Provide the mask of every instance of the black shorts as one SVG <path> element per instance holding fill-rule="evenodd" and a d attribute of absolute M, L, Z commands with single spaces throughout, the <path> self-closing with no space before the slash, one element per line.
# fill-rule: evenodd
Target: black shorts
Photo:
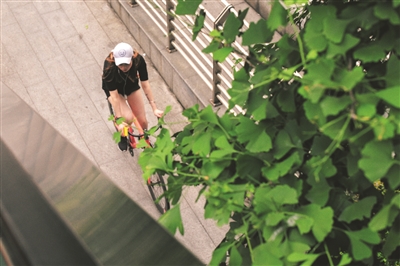
<path fill-rule="evenodd" d="M 140 89 L 139 85 L 135 88 L 134 86 L 130 86 L 126 88 L 118 88 L 118 93 L 122 95 L 123 96 L 128 96 L 132 93 Z M 104 80 L 102 82 L 102 89 L 103 89 L 105 93 L 107 98 L 110 97 L 110 93 Z"/>

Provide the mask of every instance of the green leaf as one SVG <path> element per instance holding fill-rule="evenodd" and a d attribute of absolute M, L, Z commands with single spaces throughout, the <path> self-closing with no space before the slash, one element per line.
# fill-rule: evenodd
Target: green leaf
<path fill-rule="evenodd" d="M 398 84 L 398 86 L 387 88 L 383 90 L 376 92 L 375 95 L 397 108 L 400 108 L 400 87 Z"/>
<path fill-rule="evenodd" d="M 266 224 L 269 226 L 275 226 L 281 222 L 285 217 L 285 214 L 281 212 L 271 212 L 270 214 L 269 212 L 266 218 Z"/>
<path fill-rule="evenodd" d="M 362 150 L 361 155 L 362 153 L 362 158 L 359 160 L 358 165 L 363 171 L 365 175 L 369 180 L 373 182 L 385 176 L 385 175 L 394 162 L 391 157 L 392 151 L 392 146 L 390 141 L 371 141 L 366 144 Z"/>
<path fill-rule="evenodd" d="M 113 140 L 116 142 L 114 143 L 119 143 L 121 140 L 121 132 L 114 132 L 113 135 Z"/>
<path fill-rule="evenodd" d="M 309 254 L 294 252 L 288 256 L 288 261 L 293 262 L 299 262 L 303 261 L 305 262 L 301 265 L 313 265 L 314 261 L 321 255 L 319 254 Z"/>
<path fill-rule="evenodd" d="M 336 115 L 351 104 L 352 102 L 350 98 L 351 97 L 346 96 L 338 97 L 326 96 L 321 102 L 320 106 L 322 111 L 325 116 Z"/>
<path fill-rule="evenodd" d="M 192 148 L 192 150 L 195 155 L 206 156 L 210 153 L 211 149 L 211 144 L 210 146 L 211 140 L 211 133 L 207 132 L 203 132 L 205 133 L 199 134 L 199 135 L 194 141 Z"/>
<path fill-rule="evenodd" d="M 386 228 L 389 226 L 391 226 L 399 211 L 398 208 L 393 207 L 390 203 L 389 205 L 384 206 L 371 220 L 368 226 L 371 230 L 377 232 Z"/>
<path fill-rule="evenodd" d="M 311 180 L 315 179 L 315 182 L 319 183 L 321 179 L 328 178 L 336 174 L 337 170 L 335 166 L 332 162 L 332 159 L 327 157 L 328 156 L 323 157 L 315 156 L 313 157 L 307 161 L 305 167 L 304 166 L 304 171 L 309 177 L 307 181 L 308 183 L 312 182 Z"/>
<path fill-rule="evenodd" d="M 399 25 L 400 23 L 400 18 L 398 14 L 394 8 L 392 7 L 390 3 L 378 3 L 378 4 L 374 6 L 374 12 L 375 16 L 383 20 L 388 19 L 391 23 L 395 25 Z"/>
<path fill-rule="evenodd" d="M 228 250 L 230 249 L 231 245 L 230 243 L 223 243 L 223 244 L 219 246 L 213 251 L 212 258 L 209 264 L 211 266 L 218 266 L 221 262 L 225 261 L 226 255 Z"/>
<path fill-rule="evenodd" d="M 378 233 L 376 232 L 371 231 L 369 228 L 365 228 L 358 231 L 352 231 L 351 234 L 364 242 L 371 244 L 379 244 L 381 241 L 381 239 Z"/>
<path fill-rule="evenodd" d="M 283 255 L 281 254 L 275 254 L 271 252 L 271 248 L 269 243 L 264 243 L 254 248 L 253 252 L 253 256 L 254 260 L 252 265 L 272 265 L 277 266 L 284 265 L 282 261 L 279 258 Z M 276 250 L 277 249 L 273 250 L 276 251 Z"/>
<path fill-rule="evenodd" d="M 296 109 L 295 101 L 294 96 L 295 98 L 294 91 L 290 89 L 288 90 L 284 90 L 280 91 L 277 95 L 277 102 L 282 111 L 292 113 L 290 112 L 294 112 Z"/>
<path fill-rule="evenodd" d="M 387 235 L 386 239 L 382 248 L 382 253 L 383 253 L 385 257 L 389 257 L 396 249 L 400 244 L 399 242 L 400 236 L 400 222 L 395 222 L 390 230 Z"/>
<path fill-rule="evenodd" d="M 235 41 L 236 37 L 239 33 L 239 30 L 242 25 L 243 22 L 239 19 L 237 18 L 233 12 L 229 13 L 228 17 L 224 25 L 223 30 L 223 37 L 224 37 L 227 44 L 231 43 Z"/>
<path fill-rule="evenodd" d="M 387 177 L 390 188 L 394 190 L 395 189 L 400 185 L 400 180 L 399 176 L 400 170 L 400 165 L 396 164 L 392 166 L 387 173 L 386 176 Z"/>
<path fill-rule="evenodd" d="M 330 138 L 324 135 L 316 135 L 313 140 L 313 143 L 311 149 L 311 155 L 316 156 L 323 156 L 327 154 L 326 149 L 331 145 L 332 141 Z"/>
<path fill-rule="evenodd" d="M 291 139 L 287 131 L 286 130 L 282 130 L 280 131 L 279 131 L 275 138 L 273 149 L 274 158 L 279 160 L 280 159 L 287 154 L 288 151 L 295 147 L 295 145 L 293 144 Z"/>
<path fill-rule="evenodd" d="M 285 26 L 287 22 L 287 12 L 278 0 L 275 0 L 273 4 L 272 3 L 272 8 L 267 21 L 268 28 L 272 31 L 276 30 L 277 29 L 282 26 Z"/>
<path fill-rule="evenodd" d="M 361 199 L 357 202 L 355 202 L 344 210 L 339 217 L 339 221 L 344 221 L 348 223 L 349 223 L 355 220 L 359 220 L 362 221 L 364 217 L 366 218 L 370 218 L 372 209 L 376 202 L 376 197 L 372 196 Z"/>
<path fill-rule="evenodd" d="M 229 105 L 232 107 L 236 104 L 240 105 L 238 106 L 243 106 L 246 101 L 247 100 L 250 89 L 249 76 L 245 69 L 241 68 L 240 70 L 235 72 L 234 75 L 234 79 L 232 82 L 232 88 L 228 90 L 228 93 L 231 97 L 231 101 L 233 104 L 233 106 Z"/>
<path fill-rule="evenodd" d="M 237 172 L 241 179 L 245 179 L 249 178 L 254 180 L 258 180 L 261 174 L 261 168 L 262 168 L 264 164 L 262 160 L 261 160 L 255 156 L 247 155 L 249 154 L 246 154 L 238 156 L 236 164 L 236 168 Z"/>
<path fill-rule="evenodd" d="M 204 25 L 204 21 L 205 21 L 206 14 L 204 10 L 205 9 L 201 9 L 199 13 L 196 17 L 194 25 L 192 31 L 193 32 L 192 41 L 195 41 L 198 35 L 201 31 Z"/>
<path fill-rule="evenodd" d="M 231 47 L 224 47 L 222 48 L 217 50 L 213 52 L 213 59 L 219 62 L 224 62 L 227 56 L 228 57 L 234 49 Z"/>
<path fill-rule="evenodd" d="M 341 43 L 337 44 L 330 42 L 326 45 L 328 45 L 327 54 L 327 58 L 331 59 L 339 55 L 340 55 L 345 58 L 346 53 L 360 42 L 360 39 L 356 38 L 350 34 L 345 34 L 345 35 Z M 317 39 L 318 35 L 314 37 Z M 322 36 L 321 39 L 323 39 L 324 40 Z"/>
<path fill-rule="evenodd" d="M 342 42 L 345 31 L 347 27 L 350 22 L 350 20 L 342 20 L 334 18 L 328 18 L 330 19 L 325 19 L 323 25 L 323 33 L 326 37 L 329 40 L 335 43 L 339 43 Z"/>
<path fill-rule="evenodd" d="M 236 266 L 234 265 L 241 266 L 242 264 L 242 257 L 235 246 L 233 246 L 230 250 L 230 254 L 229 265 Z"/>
<path fill-rule="evenodd" d="M 365 74 L 362 68 L 360 67 L 356 67 L 351 70 L 352 71 L 343 70 L 343 69 L 338 72 L 335 78 L 335 81 L 340 84 L 345 91 L 351 91 L 356 85 L 356 84 L 362 80 Z"/>
<path fill-rule="evenodd" d="M 366 119 L 368 120 L 372 118 L 376 113 L 376 106 L 372 104 L 361 104 L 357 107 L 356 112 L 357 116 L 358 116 L 362 119 Z"/>
<path fill-rule="evenodd" d="M 246 113 L 252 115 L 255 120 L 262 120 L 266 118 L 273 118 L 279 115 L 279 114 L 272 103 L 267 99 L 262 96 L 265 92 L 261 89 L 254 89 L 250 91 L 246 105 L 247 109 Z"/>
<path fill-rule="evenodd" d="M 349 265 L 352 261 L 351 256 L 350 258 L 349 254 L 345 253 L 346 254 L 343 254 L 341 259 L 338 265 L 338 266 L 342 266 Z"/>
<path fill-rule="evenodd" d="M 388 61 L 386 65 L 386 73 L 385 78 L 387 86 L 388 88 L 398 86 L 399 82 L 399 75 L 398 75 L 400 67 L 400 60 L 395 56 L 391 56 Z"/>
<path fill-rule="evenodd" d="M 272 147 L 272 142 L 268 134 L 264 131 L 265 129 L 264 127 L 256 125 L 254 121 L 248 118 L 241 116 L 239 119 L 240 123 L 237 127 L 238 140 L 242 143 L 247 143 L 246 148 L 251 152 L 261 152 L 265 151 L 265 152 L 269 151 Z"/>
<path fill-rule="evenodd" d="M 324 125 L 326 122 L 326 118 L 324 115 L 320 106 L 320 104 L 314 103 L 313 104 L 310 100 L 306 100 L 303 105 L 305 112 L 305 114 L 308 119 L 312 123 L 320 125 Z"/>
<path fill-rule="evenodd" d="M 262 184 L 260 187 L 256 188 L 253 202 L 254 206 L 254 209 L 256 213 L 262 213 L 267 212 L 271 210 L 276 210 L 273 205 L 270 204 L 269 200 L 267 200 L 266 195 L 272 189 L 265 184 Z"/>
<path fill-rule="evenodd" d="M 361 260 L 366 259 L 372 256 L 372 252 L 370 247 L 369 247 L 356 236 L 355 236 L 351 233 L 352 232 L 346 231 L 346 233 L 350 239 L 351 245 L 352 254 L 356 261 L 357 260 Z"/>
<path fill-rule="evenodd" d="M 296 222 L 296 224 L 298 228 L 300 233 L 303 234 L 308 233 L 311 229 L 314 224 L 314 220 L 311 218 L 307 216 L 300 216 Z"/>
<path fill-rule="evenodd" d="M 293 153 L 287 158 L 283 161 L 282 162 L 278 162 L 269 167 L 267 166 L 263 167 L 262 170 L 263 176 L 272 181 L 278 180 L 278 178 L 287 174 L 294 166 L 295 165 L 299 165 L 301 164 L 301 160 L 298 153 L 296 152 L 294 153 Z"/>
<path fill-rule="evenodd" d="M 217 40 L 212 40 L 208 46 L 202 50 L 202 52 L 208 54 L 208 53 L 212 53 L 218 50 L 221 46 L 220 42 L 216 41 Z"/>
<path fill-rule="evenodd" d="M 291 204 L 295 204 L 298 203 L 297 195 L 297 191 L 294 189 L 286 185 L 280 185 L 273 188 L 267 193 L 264 196 L 265 200 L 275 203 L 277 205 Z"/>
<path fill-rule="evenodd" d="M 222 135 L 216 139 L 215 142 L 215 146 L 221 149 L 228 150 L 232 152 L 235 152 L 235 149 L 234 149 L 232 144 L 229 143 L 227 137 L 224 135 Z"/>
<path fill-rule="evenodd" d="M 273 32 L 268 29 L 266 20 L 265 19 L 261 19 L 256 22 L 258 23 L 251 22 L 248 29 L 246 30 L 242 36 L 242 45 L 247 46 L 258 43 L 266 43 L 271 41 L 273 34 Z"/>
<path fill-rule="evenodd" d="M 314 220 L 314 225 L 313 223 L 312 231 L 317 241 L 322 242 L 324 239 L 332 229 L 333 223 L 333 210 L 329 207 L 322 208 L 315 204 L 305 205 L 300 207 L 297 212 L 305 215 L 309 217 Z"/>
<path fill-rule="evenodd" d="M 162 215 L 159 219 L 160 224 L 162 225 L 170 232 L 174 235 L 177 229 L 178 229 L 182 236 L 184 233 L 184 229 L 181 216 L 180 209 L 180 205 L 178 202 L 178 204 L 174 206 L 169 210 Z"/>
<path fill-rule="evenodd" d="M 318 52 L 322 52 L 323 51 L 327 48 L 328 44 L 328 40 L 319 32 L 309 29 L 311 28 L 306 28 L 304 36 L 304 39 L 306 43 L 307 47 L 309 47 L 310 50 L 314 50 Z"/>
<path fill-rule="evenodd" d="M 211 106 L 212 105 L 208 105 L 207 107 L 202 110 L 199 114 L 200 119 L 208 122 L 214 124 L 219 125 L 218 117 L 216 113 L 213 110 Z"/>
<path fill-rule="evenodd" d="M 320 206 L 325 206 L 328 201 L 329 197 L 329 193 L 331 189 L 331 188 L 328 184 L 325 178 L 320 178 L 318 182 L 317 182 L 315 178 L 311 177 L 310 176 L 307 180 L 307 181 L 311 186 L 310 190 L 309 190 L 305 196 L 310 202 L 316 204 Z"/>
<path fill-rule="evenodd" d="M 202 0 L 178 0 L 178 3 L 176 7 L 175 12 L 178 15 L 194 15 L 200 4 L 201 4 Z"/>
<path fill-rule="evenodd" d="M 361 60 L 363 63 L 376 62 L 377 62 L 382 59 L 385 58 L 386 55 L 382 47 L 378 44 L 373 43 L 366 46 L 360 48 L 356 50 L 355 51 L 353 55 L 355 59 Z"/>
<path fill-rule="evenodd" d="M 380 141 L 390 139 L 394 137 L 396 130 L 396 128 L 399 129 L 398 124 L 397 125 L 390 120 L 385 118 L 386 117 L 379 116 L 377 117 L 371 121 L 371 127 L 373 128 L 376 139 Z"/>
<path fill-rule="evenodd" d="M 204 161 L 201 170 L 201 172 L 203 176 L 207 176 L 211 179 L 214 179 L 218 177 L 230 163 L 230 161 L 226 162 L 222 161 L 211 162 L 213 161 Z"/>

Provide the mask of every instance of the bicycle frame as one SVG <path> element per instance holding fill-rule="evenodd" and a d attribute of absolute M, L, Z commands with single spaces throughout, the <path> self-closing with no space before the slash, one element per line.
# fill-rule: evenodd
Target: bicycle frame
<path fill-rule="evenodd" d="M 163 177 L 156 173 L 152 175 L 147 179 L 147 186 L 151 196 L 158 210 L 162 214 L 166 212 L 166 211 L 170 209 L 170 204 L 168 200 L 164 195 L 167 189 L 166 184 Z M 148 148 L 153 148 L 153 145 L 149 139 L 149 136 L 146 131 L 142 134 L 134 134 L 134 130 L 133 130 L 132 126 L 128 125 L 123 128 L 123 135 L 128 137 L 128 150 L 132 157 L 134 156 L 134 151 L 137 147 L 138 142 L 143 138 L 144 138 L 148 145 Z M 111 103 L 107 100 L 110 112 L 110 114 L 114 116 L 114 114 Z M 160 129 L 162 125 L 159 125 L 156 131 Z M 117 128 L 114 120 L 114 125 L 117 131 Z M 136 138 L 138 139 L 136 142 Z"/>

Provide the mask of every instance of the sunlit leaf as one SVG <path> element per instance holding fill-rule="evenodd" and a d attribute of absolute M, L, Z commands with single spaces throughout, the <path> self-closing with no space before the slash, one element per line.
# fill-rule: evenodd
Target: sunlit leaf
<path fill-rule="evenodd" d="M 201 3 L 203 1 L 201 0 L 178 0 L 178 3 L 176 7 L 175 12 L 178 15 L 193 15 L 196 13 L 197 9 Z"/>
<path fill-rule="evenodd" d="M 181 216 L 180 209 L 180 205 L 178 202 L 178 204 L 174 206 L 160 217 L 158 221 L 169 231 L 173 234 L 175 234 L 176 230 L 180 230 L 179 231 L 183 236 L 184 232 L 184 229 Z"/>
<path fill-rule="evenodd" d="M 349 254 L 345 253 L 346 254 L 343 254 L 341 259 L 338 265 L 338 266 L 342 266 L 349 265 L 352 261 L 351 256 L 350 258 Z"/>
<path fill-rule="evenodd" d="M 272 212 L 268 214 L 266 218 L 266 224 L 269 226 L 274 226 L 276 225 L 284 219 L 285 215 L 284 213 L 280 212 Z"/>
<path fill-rule="evenodd" d="M 229 265 L 236 266 L 241 266 L 242 264 L 242 257 L 235 246 L 233 246 L 230 250 L 230 254 Z"/>
<path fill-rule="evenodd" d="M 213 52 L 213 59 L 219 62 L 224 62 L 226 58 L 230 55 L 233 50 L 233 48 L 231 47 L 223 47 Z"/>
<path fill-rule="evenodd" d="M 349 91 L 353 89 L 356 85 L 356 84 L 362 80 L 365 74 L 362 68 L 361 67 L 358 67 L 354 68 L 350 71 L 344 70 L 340 70 L 336 75 L 335 80 L 342 85 L 342 87 L 345 91 Z"/>
<path fill-rule="evenodd" d="M 398 207 L 396 212 L 395 210 L 397 209 L 390 204 L 385 206 L 381 209 L 379 211 L 372 219 L 368 225 L 371 230 L 376 232 L 384 229 L 392 224 L 398 213 Z"/>
<path fill-rule="evenodd" d="M 192 37 L 192 41 L 196 40 L 196 39 L 198 35 L 201 31 L 204 25 L 204 21 L 205 21 L 206 14 L 204 10 L 205 9 L 201 9 L 199 13 L 196 17 L 194 25 L 192 30 L 193 34 Z"/>
<path fill-rule="evenodd" d="M 369 62 L 376 62 L 384 58 L 385 58 L 386 54 L 385 53 L 378 44 L 376 44 L 372 43 L 367 46 L 362 47 L 358 49 L 354 52 L 354 58 L 362 61 L 366 63 Z"/>
<path fill-rule="evenodd" d="M 239 33 L 239 30 L 242 24 L 242 21 L 236 17 L 234 13 L 233 12 L 229 13 L 229 14 L 224 26 L 223 31 L 223 35 L 227 44 L 234 42 L 236 38 Z"/>
<path fill-rule="evenodd" d="M 278 0 L 275 0 L 273 4 L 272 3 L 272 8 L 267 21 L 268 28 L 273 31 L 277 29 L 282 26 L 285 26 L 287 22 L 286 18 L 287 16 L 287 12 Z"/>
<path fill-rule="evenodd" d="M 258 43 L 266 43 L 270 41 L 273 35 L 273 32 L 267 27 L 267 23 L 265 19 L 261 19 L 255 23 L 251 22 L 248 29 L 246 30 L 242 36 L 243 42 L 242 40 L 242 45 L 246 45 L 246 46 Z"/>
<path fill-rule="evenodd" d="M 209 264 L 210 266 L 213 265 L 217 266 L 218 265 L 226 258 L 227 251 L 231 248 L 230 247 L 229 243 L 224 243 L 218 247 L 213 251 L 212 258 Z"/>
<path fill-rule="evenodd" d="M 321 102 L 320 106 L 322 111 L 325 116 L 336 115 L 351 104 L 352 102 L 350 98 L 350 97 L 345 96 L 341 97 L 334 97 L 326 96 Z"/>
<path fill-rule="evenodd" d="M 282 261 L 280 260 L 281 254 L 274 254 L 271 250 L 268 243 L 263 243 L 265 244 L 258 245 L 253 251 L 253 255 L 254 259 L 253 264 L 256 265 L 275 265 L 277 266 L 284 265 Z"/>
<path fill-rule="evenodd" d="M 347 231 L 346 232 L 350 240 L 352 254 L 356 260 L 360 260 L 365 259 L 371 257 L 372 253 L 371 248 L 368 246 L 357 237 L 352 234 L 351 232 Z"/>
<path fill-rule="evenodd" d="M 394 162 L 391 157 L 392 149 L 392 144 L 388 141 L 372 141 L 368 142 L 362 150 L 362 158 L 359 160 L 358 165 L 364 172 L 365 176 L 371 181 L 373 182 L 383 177 L 387 172 Z"/>
<path fill-rule="evenodd" d="M 272 147 L 272 143 L 271 139 L 267 133 L 265 132 L 263 127 L 256 125 L 254 121 L 244 117 L 240 117 L 240 124 L 237 126 L 238 140 L 243 143 L 247 143 L 246 147 L 252 152 L 256 152 L 269 151 Z"/>
<path fill-rule="evenodd" d="M 317 254 L 310 254 L 294 252 L 288 256 L 288 261 L 293 262 L 299 262 L 303 261 L 305 262 L 301 265 L 312 265 L 316 259 L 321 255 Z"/>
<path fill-rule="evenodd" d="M 324 22 L 323 28 L 323 32 L 327 39 L 335 43 L 339 43 L 342 41 L 345 31 L 347 27 L 350 22 L 350 20 L 344 20 L 336 19 L 330 18 L 332 19 L 325 19 Z"/>
<path fill-rule="evenodd" d="M 384 100 L 395 107 L 400 108 L 400 86 L 394 86 L 396 87 L 387 88 L 378 92 L 375 93 L 378 97 Z"/>
<path fill-rule="evenodd" d="M 349 50 L 355 46 L 361 41 L 357 38 L 349 34 L 345 34 L 345 35 L 341 43 L 338 44 L 330 42 L 326 45 L 328 45 L 327 54 L 327 58 L 333 58 L 339 55 L 344 57 Z M 317 38 L 317 36 L 314 37 Z M 321 42 L 321 40 L 318 41 Z"/>
<path fill-rule="evenodd" d="M 327 235 L 331 230 L 333 225 L 333 210 L 329 207 L 322 208 L 319 206 L 315 204 L 309 204 L 311 205 L 306 205 L 301 207 L 296 211 L 300 213 L 308 216 L 314 220 L 314 225 L 313 223 L 312 231 L 316 239 L 321 242 Z"/>

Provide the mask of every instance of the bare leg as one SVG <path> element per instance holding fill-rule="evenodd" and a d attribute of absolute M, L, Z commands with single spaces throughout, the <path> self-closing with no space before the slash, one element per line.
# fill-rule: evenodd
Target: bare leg
<path fill-rule="evenodd" d="M 128 103 L 132 111 L 139 123 L 141 125 L 143 129 L 147 129 L 148 126 L 148 122 L 146 116 L 144 103 L 143 99 L 142 92 L 141 90 L 137 90 L 129 95 L 127 98 Z"/>

